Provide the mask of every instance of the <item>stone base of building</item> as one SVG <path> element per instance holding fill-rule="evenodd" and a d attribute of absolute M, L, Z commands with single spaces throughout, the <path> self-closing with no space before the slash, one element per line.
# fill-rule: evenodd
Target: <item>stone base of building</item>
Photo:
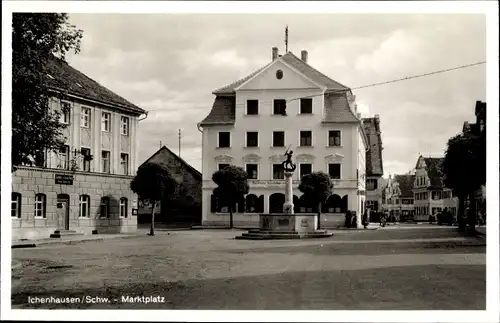
<path fill-rule="evenodd" d="M 57 230 L 62 230 L 57 227 L 41 227 L 39 228 L 12 228 L 12 241 L 27 240 L 33 240 L 48 239 Z M 88 227 L 80 227 L 72 228 L 71 231 L 73 231 L 77 234 L 88 235 L 92 235 L 94 230 L 97 230 L 97 234 L 128 233 L 133 233 L 137 231 L 137 226 L 116 226 L 110 225 L 112 226 Z"/>

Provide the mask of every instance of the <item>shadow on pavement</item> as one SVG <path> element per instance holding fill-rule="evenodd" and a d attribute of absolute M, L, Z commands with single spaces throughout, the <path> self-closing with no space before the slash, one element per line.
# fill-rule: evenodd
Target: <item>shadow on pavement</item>
<path fill-rule="evenodd" d="M 88 295 L 121 299 L 122 296 L 161 296 L 165 298 L 165 303 L 139 304 L 124 304 L 120 302 L 104 305 L 90 304 L 40 305 L 30 304 L 29 308 L 75 308 L 110 309 L 114 308 L 129 309 L 197 309 L 276 310 L 308 309 L 329 310 L 484 310 L 486 298 L 485 291 L 486 266 L 470 265 L 466 266 L 448 265 L 430 266 L 392 267 L 366 270 L 285 272 L 278 274 L 218 279 L 188 280 L 181 282 L 147 283 L 130 283 L 124 286 L 109 286 L 109 284 L 123 284 L 123 282 L 103 282 L 103 287 L 99 289 L 83 289 L 75 284 L 71 290 L 38 290 L 17 288 L 12 295 L 13 308 L 27 308 L 27 297 L 83 297 Z"/>

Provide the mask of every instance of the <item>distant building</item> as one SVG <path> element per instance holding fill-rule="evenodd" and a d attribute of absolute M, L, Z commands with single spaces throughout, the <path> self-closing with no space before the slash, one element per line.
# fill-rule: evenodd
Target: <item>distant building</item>
<path fill-rule="evenodd" d="M 412 191 L 414 195 L 414 221 L 428 221 L 431 215 L 436 218 L 437 214 L 447 207 L 450 212 L 455 216 L 457 215 L 458 199 L 454 197 L 451 189 L 444 187 L 443 180 L 443 175 L 439 167 L 445 158 L 436 158 L 419 156 L 415 170 L 415 177 Z"/>
<path fill-rule="evenodd" d="M 374 118 L 367 118 L 363 119 L 363 125 L 368 141 L 369 149 L 366 153 L 366 208 L 379 213 L 382 209 L 382 195 L 384 188 L 385 181 L 383 178 L 383 163 L 382 152 L 383 148 L 381 136 L 380 121 L 380 116 L 376 114 Z"/>
<path fill-rule="evenodd" d="M 137 197 L 130 189 L 130 183 L 137 167 L 139 144 L 137 135 L 138 119 L 145 111 L 104 87 L 61 60 L 55 58 L 48 63 L 46 81 L 50 88 L 51 97 L 48 108 L 62 111 L 60 122 L 69 125 L 63 131 L 66 141 L 64 147 L 58 151 L 43 151 L 35 158 L 37 166 L 17 165 L 17 169 L 12 175 L 12 199 L 11 203 L 12 235 L 13 239 L 28 238 L 26 239 L 47 238 L 56 230 L 64 232 L 69 230 L 87 234 L 95 230 L 99 232 L 129 232 L 137 230 L 137 218 L 131 211 L 137 207 Z"/>
<path fill-rule="evenodd" d="M 414 200 L 413 191 L 412 191 L 415 178 L 415 175 L 408 175 L 395 175 L 393 179 L 390 175 L 386 186 L 384 210 L 387 210 L 389 215 L 394 217 L 399 221 L 404 221 L 413 220 L 414 214 Z"/>
<path fill-rule="evenodd" d="M 365 181 L 367 140 L 351 89 L 331 79 L 309 65 L 307 51 L 302 51 L 300 59 L 290 51 L 280 56 L 277 48 L 272 48 L 272 61 L 246 77 L 213 92 L 216 97 L 210 113 L 199 125 L 203 130 L 203 158 L 202 162 L 203 184 L 203 225 L 227 225 L 229 221 L 228 208 L 219 204 L 212 191 L 216 186 L 211 177 L 214 172 L 231 164 L 242 167 L 248 171 L 250 191 L 242 201 L 233 207 L 236 212 L 234 218 L 234 225 L 258 226 L 259 213 L 281 213 L 285 199 L 284 190 L 284 175 L 281 163 L 285 160 L 284 154 L 289 145 L 294 152 L 293 158 L 297 165 L 293 180 L 293 188 L 295 212 L 313 212 L 317 206 L 308 207 L 301 199 L 298 187 L 301 176 L 317 171 L 322 171 L 330 175 L 334 183 L 334 193 L 323 207 L 325 213 L 321 219 L 322 227 L 331 223 L 343 223 L 345 211 L 350 210 L 359 215 L 365 208 Z M 361 217 L 357 216 L 358 226 L 361 226 Z"/>
<path fill-rule="evenodd" d="M 163 146 L 147 160 L 142 164 L 149 163 L 154 163 L 164 165 L 171 173 L 178 186 L 176 193 L 172 196 L 165 196 L 160 202 L 155 211 L 155 223 L 158 222 L 167 224 L 172 223 L 184 223 L 201 224 L 202 182 L 202 174 L 184 160 L 174 153 L 167 147 Z M 151 206 L 141 200 L 139 204 L 139 218 L 138 220 L 140 224 L 151 223 Z"/>

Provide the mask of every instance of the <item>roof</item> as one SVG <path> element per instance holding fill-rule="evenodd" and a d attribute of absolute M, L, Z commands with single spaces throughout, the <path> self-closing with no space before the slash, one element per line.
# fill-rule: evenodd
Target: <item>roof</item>
<path fill-rule="evenodd" d="M 442 188 L 444 187 L 443 180 L 443 176 L 441 170 L 441 165 L 445 158 L 424 157 L 424 161 L 426 165 L 427 174 L 430 180 L 430 187 L 435 188 Z"/>
<path fill-rule="evenodd" d="M 141 114 L 146 112 L 137 106 L 98 83 L 79 71 L 69 65 L 68 63 L 61 59 L 54 57 L 49 60 L 46 66 L 47 80 L 49 87 L 55 90 L 60 90 L 64 92 L 101 103 L 124 109 L 130 112 Z"/>
<path fill-rule="evenodd" d="M 235 120 L 235 96 L 229 97 L 221 96 L 217 96 L 214 101 L 212 108 L 209 114 L 199 125 L 201 126 L 217 124 L 226 124 L 230 125 L 234 124 Z"/>
<path fill-rule="evenodd" d="M 341 123 L 350 122 L 359 123 L 360 119 L 355 116 L 350 107 L 345 93 L 336 93 L 328 92 L 324 94 L 324 107 L 325 111 L 324 118 L 322 121 L 324 123 Z"/>
<path fill-rule="evenodd" d="M 412 190 L 415 178 L 415 175 L 396 175 L 395 174 L 394 179 L 398 184 L 401 193 L 400 197 L 413 197 L 413 193 Z"/>
<path fill-rule="evenodd" d="M 219 95 L 224 94 L 233 94 L 235 93 L 234 89 L 240 86 L 254 76 L 272 64 L 276 61 L 283 61 L 284 63 L 289 65 L 303 74 L 314 82 L 325 86 L 327 90 L 348 91 L 351 89 L 333 80 L 315 69 L 296 56 L 291 52 L 287 52 L 286 54 L 260 68 L 251 74 L 241 79 L 214 91 L 213 94 Z"/>
<path fill-rule="evenodd" d="M 364 130 L 367 135 L 368 143 L 370 150 L 366 154 L 366 167 L 367 175 L 370 176 L 376 175 L 383 176 L 382 142 L 380 128 L 380 123 L 379 118 L 375 117 L 373 118 L 366 118 L 362 119 L 363 125 Z"/>
<path fill-rule="evenodd" d="M 151 161 L 151 160 L 162 152 L 167 151 L 170 155 L 174 156 L 177 160 L 179 160 L 182 165 L 186 166 L 186 168 L 192 172 L 197 178 L 198 176 L 201 181 L 202 177 L 202 174 L 192 166 L 164 145 L 156 152 L 144 162 L 139 167 L 146 164 Z"/>
<path fill-rule="evenodd" d="M 235 120 L 235 89 L 268 67 L 276 61 L 282 61 L 306 76 L 313 81 L 326 87 L 326 92 L 324 96 L 325 115 L 322 122 L 329 123 L 343 123 L 348 122 L 359 123 L 360 119 L 355 116 L 350 107 L 347 99 L 346 92 L 350 92 L 349 88 L 331 79 L 318 71 L 300 59 L 291 52 L 289 52 L 282 56 L 260 68 L 249 75 L 233 83 L 218 89 L 213 92 L 216 96 L 211 110 L 208 115 L 199 125 L 202 126 L 209 125 L 234 124 Z"/>

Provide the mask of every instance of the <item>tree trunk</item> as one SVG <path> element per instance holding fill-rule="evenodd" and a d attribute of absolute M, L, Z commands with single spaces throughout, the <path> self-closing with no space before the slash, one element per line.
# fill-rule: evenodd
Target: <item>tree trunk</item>
<path fill-rule="evenodd" d="M 319 230 L 321 227 L 321 207 L 322 205 L 320 201 L 318 204 L 318 224 L 317 229 Z"/>
<path fill-rule="evenodd" d="M 152 210 L 151 221 L 150 232 L 150 236 L 154 236 L 155 235 L 154 230 L 154 223 L 155 215 L 156 201 L 153 202 Z"/>
<path fill-rule="evenodd" d="M 462 197 L 458 197 L 459 201 L 459 204 L 457 212 L 457 218 L 458 228 L 460 232 L 466 231 L 465 230 L 465 224 L 464 217 L 465 219 L 464 212 L 465 201 L 464 198 L 466 197 L 460 196 Z"/>
<path fill-rule="evenodd" d="M 468 224 L 470 228 L 471 232 L 475 232 L 476 215 L 476 211 L 475 200 L 473 194 L 470 194 L 468 200 L 469 198 L 469 210 L 467 216 Z"/>
<path fill-rule="evenodd" d="M 229 207 L 230 223 L 230 229 L 233 229 L 233 213 L 232 206 Z"/>

